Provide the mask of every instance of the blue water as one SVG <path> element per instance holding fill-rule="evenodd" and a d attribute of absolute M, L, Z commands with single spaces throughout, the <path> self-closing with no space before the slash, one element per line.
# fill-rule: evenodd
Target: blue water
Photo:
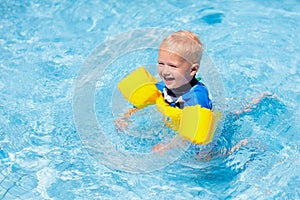
<path fill-rule="evenodd" d="M 106 3 L 102 1 L 17 1 L 1 0 L 0 5 L 0 145 L 0 199 L 277 199 L 299 199 L 300 194 L 299 125 L 299 106 L 300 26 L 300 2 L 296 0 L 276 1 L 267 0 L 235 1 L 186 1 L 182 2 L 152 1 L 145 3 L 130 1 L 111 1 Z M 198 34 L 205 47 L 206 57 L 211 61 L 203 65 L 202 76 L 214 97 L 215 103 L 224 114 L 213 142 L 207 146 L 188 146 L 170 159 L 167 154 L 156 157 L 157 162 L 144 160 L 151 154 L 151 147 L 155 142 L 174 137 L 173 133 L 164 130 L 152 108 L 137 115 L 129 132 L 116 134 L 112 123 L 114 118 L 129 106 L 120 96 L 115 84 L 131 71 L 141 65 L 146 65 L 155 76 L 156 50 L 156 40 L 164 35 L 153 34 L 148 36 L 147 45 L 140 40 L 117 43 L 115 49 L 110 49 L 114 40 L 121 40 L 138 33 L 141 39 L 145 30 L 163 30 L 175 31 L 184 28 Z M 265 98 L 251 112 L 236 117 L 233 112 L 240 110 L 261 93 L 267 91 L 276 94 L 276 98 Z M 81 123 L 92 122 L 83 117 L 93 113 L 102 135 L 85 135 L 86 132 L 93 133 L 95 126 L 82 127 Z M 103 151 L 92 146 L 102 144 L 104 137 L 119 151 Z M 82 88 L 94 99 L 86 98 L 88 110 L 77 109 L 84 97 L 79 95 Z M 249 142 L 234 153 L 228 154 L 231 148 L 245 138 Z M 128 52 L 132 44 L 145 48 Z M 127 162 L 133 161 L 140 170 L 134 171 L 135 167 Z M 209 66 L 218 71 L 209 75 Z M 117 53 L 124 48 L 124 53 L 118 57 L 113 53 Z M 78 86 L 88 84 L 92 90 Z M 94 66 L 92 58 L 99 58 Z M 148 120 L 152 122 L 143 124 L 142 119 Z M 134 156 L 128 157 L 128 152 L 133 152 Z M 122 150 L 124 158 L 117 153 Z M 145 163 L 138 163 L 142 158 Z M 95 71 L 88 71 L 94 67 Z"/>

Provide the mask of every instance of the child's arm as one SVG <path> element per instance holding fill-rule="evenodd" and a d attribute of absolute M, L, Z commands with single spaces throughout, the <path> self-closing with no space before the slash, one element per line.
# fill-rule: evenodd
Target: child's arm
<path fill-rule="evenodd" d="M 277 95 L 276 94 L 272 94 L 272 93 L 268 91 L 266 92 L 262 92 L 259 96 L 255 98 L 245 106 L 244 107 L 243 109 L 235 112 L 235 114 L 239 115 L 248 113 L 252 111 L 264 98 L 277 98 Z"/>
<path fill-rule="evenodd" d="M 128 127 L 128 123 L 127 119 L 136 112 L 138 111 L 138 108 L 130 108 L 122 117 L 115 120 L 115 125 L 117 130 L 119 130 L 123 131 L 127 129 Z"/>
<path fill-rule="evenodd" d="M 127 119 L 128 118 L 133 114 L 138 111 L 138 108 L 130 108 L 123 116 L 123 118 Z"/>
<path fill-rule="evenodd" d="M 187 140 L 186 140 L 182 137 L 180 135 L 176 135 L 176 136 L 166 143 L 159 143 L 155 144 L 152 148 L 153 152 L 161 154 L 163 154 L 167 151 L 172 149 L 181 147 L 186 144 L 187 144 Z"/>

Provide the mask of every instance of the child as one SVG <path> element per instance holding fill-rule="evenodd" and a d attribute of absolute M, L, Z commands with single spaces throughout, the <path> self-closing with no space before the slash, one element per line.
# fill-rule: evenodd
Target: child
<path fill-rule="evenodd" d="M 212 109 L 212 103 L 209 97 L 208 91 L 204 84 L 197 80 L 195 76 L 199 68 L 203 50 L 203 45 L 195 34 L 189 31 L 181 30 L 170 35 L 161 42 L 158 54 L 158 73 L 162 81 L 156 84 L 157 89 L 161 92 L 165 100 L 170 106 L 182 109 L 186 106 L 193 106 L 198 104 L 202 107 Z M 125 130 L 128 126 L 126 119 L 138 110 L 137 108 L 132 108 L 120 119 L 116 120 L 116 125 L 118 129 Z M 158 144 L 153 148 L 154 152 L 159 150 L 164 147 Z"/>
<path fill-rule="evenodd" d="M 196 35 L 192 32 L 181 30 L 170 35 L 161 42 L 158 54 L 158 73 L 162 81 L 155 84 L 157 88 L 162 94 L 165 102 L 173 107 L 182 109 L 186 106 L 190 106 L 199 105 L 205 108 L 212 109 L 212 103 L 209 97 L 208 91 L 204 84 L 197 80 L 195 76 L 199 68 L 203 50 L 202 44 Z M 256 98 L 246 106 L 243 110 L 233 113 L 234 116 L 238 117 L 246 113 L 251 112 L 252 109 L 256 107 L 261 100 L 265 98 L 276 98 L 276 95 L 273 95 L 269 92 L 264 92 L 260 97 Z M 153 150 L 163 152 L 167 149 L 182 145 L 185 141 L 182 137 L 175 137 L 170 143 L 169 145 L 165 144 L 156 144 L 153 148 Z M 116 120 L 116 125 L 118 129 L 125 130 L 128 125 L 126 121 L 130 116 L 138 110 L 137 108 L 132 108 L 121 118 Z M 245 139 L 239 142 L 229 150 L 226 150 L 227 154 L 228 155 L 238 150 L 242 146 L 246 145 L 248 141 Z"/>

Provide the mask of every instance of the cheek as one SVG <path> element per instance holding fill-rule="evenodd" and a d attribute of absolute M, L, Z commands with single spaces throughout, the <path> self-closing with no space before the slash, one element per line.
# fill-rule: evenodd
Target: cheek
<path fill-rule="evenodd" d="M 179 78 L 184 79 L 182 78 L 186 77 L 186 72 L 181 70 L 177 70 L 172 73 Z"/>
<path fill-rule="evenodd" d="M 182 70 L 181 74 L 186 77 L 192 76 L 191 75 L 191 71 L 189 69 L 186 69 Z"/>
<path fill-rule="evenodd" d="M 186 71 L 180 71 L 182 72 L 177 72 L 176 74 L 177 80 L 181 82 L 182 83 L 189 82 L 190 81 L 190 77 L 192 77 L 189 75 L 191 74 Z"/>
<path fill-rule="evenodd" d="M 161 67 L 158 67 L 157 70 L 158 74 L 160 75 L 162 71 Z"/>

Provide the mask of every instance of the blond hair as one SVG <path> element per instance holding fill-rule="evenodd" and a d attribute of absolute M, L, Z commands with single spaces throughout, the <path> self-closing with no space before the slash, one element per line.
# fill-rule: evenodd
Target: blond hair
<path fill-rule="evenodd" d="M 203 46 L 198 37 L 193 33 L 189 31 L 183 30 L 179 30 L 181 31 L 175 32 L 173 33 L 163 40 L 160 46 L 160 50 L 166 51 L 175 54 L 179 55 L 184 59 L 191 63 L 192 64 L 196 63 L 200 64 L 200 61 L 202 57 L 203 47 Z"/>

